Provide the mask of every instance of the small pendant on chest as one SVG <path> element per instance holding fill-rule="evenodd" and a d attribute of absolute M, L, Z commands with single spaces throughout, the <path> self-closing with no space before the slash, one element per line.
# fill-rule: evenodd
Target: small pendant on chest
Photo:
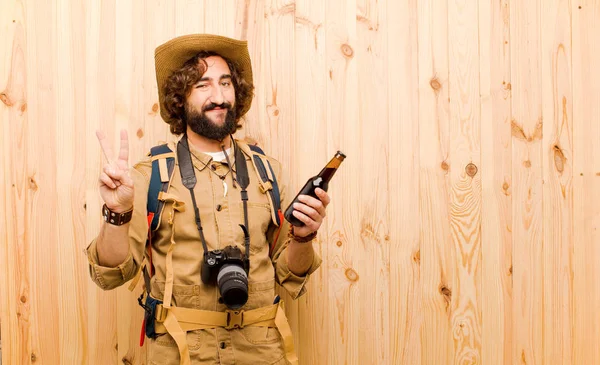
<path fill-rule="evenodd" d="M 222 181 L 223 185 L 224 193 L 223 197 L 226 197 L 227 195 L 228 190 L 228 186 L 225 180 L 223 179 Z"/>

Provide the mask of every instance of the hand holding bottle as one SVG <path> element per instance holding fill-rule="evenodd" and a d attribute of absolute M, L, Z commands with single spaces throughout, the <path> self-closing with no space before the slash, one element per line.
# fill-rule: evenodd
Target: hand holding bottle
<path fill-rule="evenodd" d="M 305 184 L 285 211 L 284 216 L 294 227 L 294 235 L 302 237 L 318 230 L 326 214 L 325 210 L 331 199 L 326 192 L 331 179 L 346 156 L 342 152 L 338 151 L 334 157 L 329 162 L 317 175 L 310 178 Z"/>
<path fill-rule="evenodd" d="M 308 195 L 298 195 L 296 202 L 291 205 L 293 209 L 292 215 L 295 220 L 302 223 L 300 225 L 296 225 L 293 227 L 294 235 L 298 237 L 305 237 L 314 232 L 318 231 L 326 215 L 326 208 L 330 201 L 329 195 L 322 188 L 316 188 L 314 191 L 315 197 Z"/>

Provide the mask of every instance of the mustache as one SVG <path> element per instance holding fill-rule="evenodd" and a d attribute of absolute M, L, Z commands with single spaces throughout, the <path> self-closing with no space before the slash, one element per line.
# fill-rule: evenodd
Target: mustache
<path fill-rule="evenodd" d="M 225 109 L 229 111 L 231 111 L 232 106 L 231 105 L 231 104 L 227 102 L 222 102 L 224 103 L 220 104 L 211 103 L 207 105 L 203 108 L 203 112 L 204 112 L 216 109 L 217 108 Z"/>

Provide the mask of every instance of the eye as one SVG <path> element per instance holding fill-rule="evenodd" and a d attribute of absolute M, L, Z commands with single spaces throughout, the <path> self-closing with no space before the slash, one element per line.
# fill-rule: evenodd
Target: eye
<path fill-rule="evenodd" d="M 224 81 L 220 84 L 223 86 L 227 87 L 231 86 L 231 82 L 229 81 Z"/>
<path fill-rule="evenodd" d="M 197 84 L 195 87 L 198 89 L 206 89 L 208 86 L 208 84 Z"/>

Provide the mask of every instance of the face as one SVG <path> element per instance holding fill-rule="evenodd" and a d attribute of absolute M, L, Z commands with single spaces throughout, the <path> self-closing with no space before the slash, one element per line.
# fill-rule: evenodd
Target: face
<path fill-rule="evenodd" d="M 231 77 L 230 69 L 224 59 L 218 56 L 210 56 L 205 59 L 208 66 L 207 70 L 202 76 L 198 83 L 193 86 L 185 107 L 186 121 L 189 127 L 193 132 L 210 139 L 221 141 L 226 137 L 236 131 L 236 118 L 234 110 L 235 102 L 235 92 Z"/>

